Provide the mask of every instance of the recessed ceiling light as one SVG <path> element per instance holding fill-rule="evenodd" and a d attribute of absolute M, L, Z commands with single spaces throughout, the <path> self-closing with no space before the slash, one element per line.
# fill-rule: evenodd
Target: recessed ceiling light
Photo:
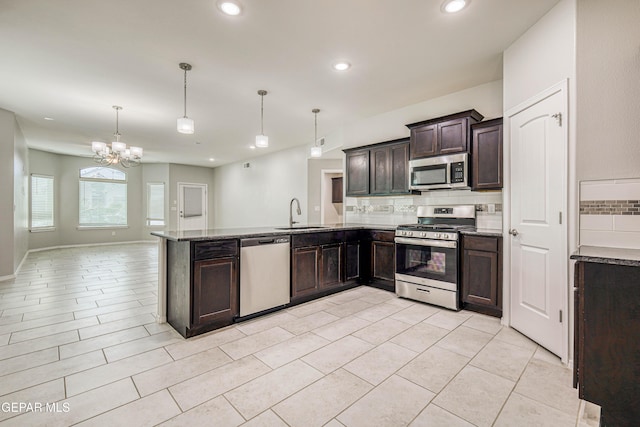
<path fill-rule="evenodd" d="M 222 12 L 228 15 L 232 16 L 236 16 L 240 14 L 242 10 L 240 4 L 236 1 L 219 1 L 218 6 Z"/>
<path fill-rule="evenodd" d="M 214 162 L 215 160 L 215 158 L 210 158 L 208 159 L 210 162 Z"/>
<path fill-rule="evenodd" d="M 257 148 L 256 147 L 255 145 L 250 145 L 249 148 L 253 150 Z"/>
<path fill-rule="evenodd" d="M 344 71 L 348 70 L 351 66 L 351 64 L 347 62 L 342 61 L 333 64 L 333 69 L 337 71 Z"/>
<path fill-rule="evenodd" d="M 441 10 L 446 13 L 455 13 L 460 11 L 465 8 L 469 4 L 471 0 L 446 0 L 443 4 Z"/>
<path fill-rule="evenodd" d="M 49 117 L 44 117 L 44 120 L 50 121 L 54 121 L 56 119 Z"/>

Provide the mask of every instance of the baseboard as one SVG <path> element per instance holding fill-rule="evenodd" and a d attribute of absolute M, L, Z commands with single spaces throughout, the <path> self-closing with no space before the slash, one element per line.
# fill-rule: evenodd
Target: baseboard
<path fill-rule="evenodd" d="M 0 276 L 0 282 L 1 282 L 14 279 L 16 278 L 16 274 L 11 274 L 13 275 Z"/>
<path fill-rule="evenodd" d="M 105 243 L 95 243 L 83 244 L 63 245 L 32 249 L 29 250 L 28 253 L 35 252 L 57 249 L 61 249 L 79 247 L 102 246 L 121 245 L 128 244 L 151 243 L 156 243 L 152 240 L 139 240 L 137 241 L 111 242 Z"/>

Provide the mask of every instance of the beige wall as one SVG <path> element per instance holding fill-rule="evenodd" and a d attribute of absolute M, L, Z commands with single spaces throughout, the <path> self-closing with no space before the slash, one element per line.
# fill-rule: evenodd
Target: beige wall
<path fill-rule="evenodd" d="M 14 247 L 14 219 L 13 215 L 14 187 L 14 128 L 15 118 L 13 113 L 0 108 L 0 160 L 2 164 L 0 168 L 0 206 L 0 244 L 3 249 L 0 256 L 0 278 L 14 274 L 14 255 L 13 250 L 6 250 Z"/>
<path fill-rule="evenodd" d="M 578 143 L 577 172 L 578 180 L 629 178 L 640 178 L 640 0 L 578 0 L 577 5 L 577 104 L 578 114 L 577 133 Z"/>
<path fill-rule="evenodd" d="M 290 200 L 295 197 L 299 199 L 302 210 L 302 216 L 294 215 L 294 220 L 307 224 L 308 213 L 307 206 L 307 146 L 279 151 L 249 160 L 250 168 L 244 168 L 242 162 L 222 166 L 214 169 L 214 184 L 213 196 L 215 203 L 214 223 L 216 228 L 274 226 L 288 225 Z"/>

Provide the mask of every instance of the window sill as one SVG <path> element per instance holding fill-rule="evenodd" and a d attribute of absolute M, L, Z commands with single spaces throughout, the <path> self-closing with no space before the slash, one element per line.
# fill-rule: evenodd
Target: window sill
<path fill-rule="evenodd" d="M 56 231 L 56 228 L 54 227 L 43 227 L 39 228 L 31 228 L 29 231 L 32 233 L 49 232 Z"/>
<path fill-rule="evenodd" d="M 108 225 L 110 226 L 78 226 L 75 228 L 79 231 L 100 230 L 123 229 L 128 229 L 129 227 L 128 225 L 118 226 L 112 225 L 114 226 Z"/>

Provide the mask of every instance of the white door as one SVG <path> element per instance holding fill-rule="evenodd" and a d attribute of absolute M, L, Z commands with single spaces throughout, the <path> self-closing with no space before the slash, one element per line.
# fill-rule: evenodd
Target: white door
<path fill-rule="evenodd" d="M 565 223 L 567 176 L 567 103 L 566 86 L 559 85 L 509 116 L 510 150 L 510 191 L 511 209 L 509 234 L 505 237 L 511 240 L 510 264 L 511 326 L 562 358 L 566 357 L 567 348 L 561 311 L 565 311 L 568 288 L 567 277 L 567 232 Z"/>
<path fill-rule="evenodd" d="M 207 229 L 207 184 L 202 184 L 178 183 L 179 204 L 178 209 L 178 231 L 193 230 L 202 230 Z"/>

